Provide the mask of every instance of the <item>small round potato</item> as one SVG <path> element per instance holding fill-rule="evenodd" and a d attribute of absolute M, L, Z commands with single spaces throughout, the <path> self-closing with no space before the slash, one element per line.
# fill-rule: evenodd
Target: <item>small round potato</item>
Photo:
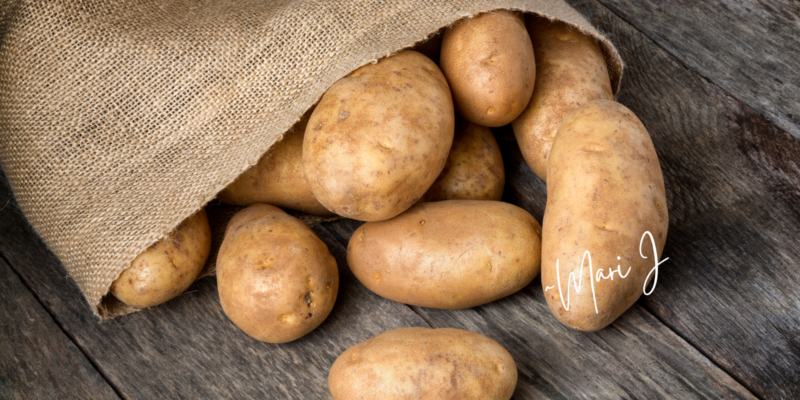
<path fill-rule="evenodd" d="M 255 204 L 237 213 L 228 224 L 223 242 L 220 248 L 216 268 L 219 295 L 223 310 L 233 323 L 249 335 L 259 340 L 272 343 L 283 343 L 300 338 L 319 326 L 327 317 L 332 309 L 337 296 L 339 279 L 336 262 L 326 246 L 307 225 L 276 207 L 264 204 Z"/>
<path fill-rule="evenodd" d="M 597 100 L 588 103 L 567 115 L 557 133 L 548 162 L 547 201 L 543 224 L 542 281 L 545 297 L 551 310 L 558 320 L 567 326 L 584 331 L 598 330 L 613 322 L 642 295 L 645 284 L 661 255 L 667 235 L 668 217 L 664 183 L 657 155 L 647 131 L 638 118 L 626 107 L 610 100 Z"/>
<path fill-rule="evenodd" d="M 187 219 L 172 233 L 146 250 L 134 259 L 130 266 L 112 283 L 111 292 L 117 299 L 131 306 L 140 308 L 151 307 L 167 301 L 184 292 L 195 280 L 202 270 L 210 251 L 211 234 L 206 211 L 202 208 L 199 212 Z"/>
<path fill-rule="evenodd" d="M 264 203 L 299 211 L 314 215 L 329 216 L 334 214 L 322 205 L 314 196 L 307 181 L 303 170 L 302 159 L 303 138 L 312 109 L 307 112 L 258 162 L 257 164 L 246 171 L 216 196 L 220 201 L 227 204 L 247 206 L 258 203 Z"/>
<path fill-rule="evenodd" d="M 495 201 L 467 200 L 448 200 L 434 203 L 421 203 L 399 216 L 387 221 L 366 223 L 354 232 L 349 242 L 347 254 L 348 263 L 355 276 L 370 290 L 387 299 L 418 306 L 447 309 L 458 309 L 482 305 L 509 295 L 528 285 L 540 271 L 541 226 L 528 212 L 511 204 Z"/>
<path fill-rule="evenodd" d="M 402 399 L 428 399 L 445 400 L 454 399 L 506 400 L 511 398 L 517 382 L 517 371 L 515 363 L 508 351 L 495 341 L 480 334 L 464 330 L 448 328 L 433 329 L 412 327 L 397 329 L 385 332 L 348 349 L 337 358 L 330 370 L 328 378 L 329 389 L 334 400 L 377 399 L 385 400 Z"/>
<path fill-rule="evenodd" d="M 500 200 L 502 196 L 505 182 L 505 175 L 502 155 L 496 140 L 490 129 L 472 123 L 462 118 L 458 118 L 456 122 L 456 129 L 453 144 L 443 171 L 425 195 L 422 201 L 429 202 L 461 199 L 470 200 Z"/>
<path fill-rule="evenodd" d="M 453 139 L 454 127 L 454 115 L 451 95 L 445 78 L 431 60 L 416 51 L 404 50 L 375 64 L 363 66 L 337 82 L 325 93 L 309 120 L 304 141 L 303 164 L 312 192 L 326 208 L 344 217 L 367 221 L 375 221 L 389 219 L 408 209 L 421 198 L 442 171 Z"/>
<path fill-rule="evenodd" d="M 532 95 L 536 78 L 536 66 L 533 49 L 522 14 L 508 11 L 493 11 L 455 24 L 446 29 L 443 37 L 440 64 L 452 90 L 456 112 L 468 120 L 481 126 L 498 127 L 510 123 L 524 110 Z"/>
<path fill-rule="evenodd" d="M 590 101 L 601 99 L 614 100 L 606 62 L 602 51 L 596 39 L 560 21 L 550 21 L 545 18 L 529 16 L 526 21 L 535 52 L 537 75 L 533 95 L 526 109 L 512 124 L 513 129 L 522 153 L 527 163 L 540 178 L 546 181 L 547 169 L 547 160 L 554 137 L 564 117 L 573 110 Z"/>

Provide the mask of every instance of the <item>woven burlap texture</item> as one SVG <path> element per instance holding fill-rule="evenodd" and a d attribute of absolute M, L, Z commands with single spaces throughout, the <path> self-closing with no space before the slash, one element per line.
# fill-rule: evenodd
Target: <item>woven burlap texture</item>
<path fill-rule="evenodd" d="M 0 161 L 22 211 L 50 249 L 56 254 L 82 290 L 89 304 L 102 319 L 132 311 L 103 301 L 112 282 L 136 256 L 214 198 L 218 192 L 260 158 L 335 81 L 355 69 L 418 42 L 460 19 L 496 9 L 520 10 L 562 20 L 598 38 L 604 48 L 615 90 L 619 85 L 623 65 L 616 50 L 580 14 L 560 0 L 497 0 L 233 1 L 158 0 L 116 1 L 41 0 L 0 2 Z"/>

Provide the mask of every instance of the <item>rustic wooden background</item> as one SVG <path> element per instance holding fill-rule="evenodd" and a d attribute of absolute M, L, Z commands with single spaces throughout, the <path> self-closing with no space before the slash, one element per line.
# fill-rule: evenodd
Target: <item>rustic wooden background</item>
<path fill-rule="evenodd" d="M 13 198 L 4 175 L 0 174 L 0 398 L 260 398 L 329 399 L 326 380 L 329 367 L 341 351 L 386 330 L 406 326 L 456 327 L 479 332 L 501 343 L 515 358 L 520 373 L 515 398 L 737 398 L 800 399 L 800 15 L 800 2 L 738 0 L 679 2 L 636 0 L 568 0 L 616 44 L 628 66 L 618 101 L 635 111 L 652 135 L 665 176 L 670 212 L 669 236 L 657 288 L 609 327 L 593 334 L 563 328 L 548 311 L 538 278 L 522 292 L 483 307 L 454 311 L 410 307 L 383 299 L 366 290 L 348 271 L 344 254 L 348 237 L 360 223 L 347 220 L 325 223 L 314 228 L 339 261 L 342 282 L 337 303 L 328 321 L 308 336 L 286 345 L 270 345 L 249 338 L 229 322 L 221 310 L 213 277 L 199 280 L 187 293 L 159 307 L 102 323 L 92 313 L 74 282 L 24 219 Z M 545 202 L 545 186 L 526 166 L 514 141 L 502 143 L 507 172 L 505 200 L 524 207 L 541 221 Z"/>

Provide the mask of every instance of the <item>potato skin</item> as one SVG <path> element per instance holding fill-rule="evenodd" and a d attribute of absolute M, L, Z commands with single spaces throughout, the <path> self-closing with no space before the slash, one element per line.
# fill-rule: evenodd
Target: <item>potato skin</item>
<path fill-rule="evenodd" d="M 231 321 L 246 333 L 259 340 L 272 343 L 283 343 L 300 338 L 320 325 L 329 314 L 337 297 L 339 278 L 336 262 L 326 246 L 308 226 L 276 207 L 264 204 L 256 204 L 237 213 L 229 222 L 217 260 L 217 273 L 218 289 L 222 308 Z"/>
<path fill-rule="evenodd" d="M 527 16 L 526 20 L 535 53 L 537 74 L 533 95 L 524 112 L 511 123 L 523 156 L 530 167 L 541 179 L 546 180 L 547 172 L 547 159 L 556 133 L 564 117 L 570 112 L 590 101 L 601 99 L 614 100 L 606 62 L 601 49 L 595 39 L 560 21 L 550 21 L 542 17 Z"/>
<path fill-rule="evenodd" d="M 278 142 L 259 160 L 257 164 L 247 170 L 216 196 L 220 201 L 227 204 L 247 206 L 258 203 L 264 203 L 321 216 L 330 216 L 334 214 L 325 208 L 314 196 L 306 179 L 302 163 L 302 157 L 303 139 L 312 108 L 288 131 L 284 135 L 283 139 Z"/>
<path fill-rule="evenodd" d="M 361 67 L 329 88 L 312 114 L 307 127 L 303 151 L 303 165 L 313 193 L 325 207 L 339 215 L 365 221 L 385 220 L 395 216 L 409 208 L 423 195 L 436 179 L 444 166 L 453 139 L 454 127 L 454 115 L 451 96 L 446 80 L 434 63 L 423 55 L 409 50 L 404 50 L 375 64 Z"/>
<path fill-rule="evenodd" d="M 496 140 L 490 129 L 472 123 L 459 117 L 456 122 L 455 137 L 443 171 L 425 195 L 422 201 L 429 202 L 445 200 L 465 199 L 474 200 L 500 200 L 504 190 L 505 176 L 502 155 Z"/>
<path fill-rule="evenodd" d="M 536 77 L 536 66 L 531 40 L 526 30 L 522 14 L 508 11 L 493 11 L 455 24 L 446 29 L 443 37 L 440 64 L 443 72 L 451 86 L 456 112 L 468 120 L 481 126 L 498 127 L 510 123 L 524 110 L 531 97 Z"/>
<path fill-rule="evenodd" d="M 146 250 L 134 259 L 129 267 L 112 283 L 111 292 L 117 299 L 131 306 L 141 308 L 152 307 L 172 299 L 185 291 L 195 280 L 202 270 L 210 251 L 211 235 L 208 219 L 204 208 L 184 221 L 175 231 Z"/>
<path fill-rule="evenodd" d="M 526 211 L 511 204 L 494 201 L 464 200 L 449 200 L 439 202 L 419 204 L 398 217 L 387 221 L 367 223 L 356 230 L 349 241 L 347 255 L 348 263 L 355 276 L 368 288 L 377 294 L 391 300 L 418 306 L 447 309 L 457 309 L 478 306 L 512 294 L 529 284 L 539 272 L 541 259 L 541 229 L 539 223 Z"/>
<path fill-rule="evenodd" d="M 598 330 L 610 324 L 640 297 L 647 276 L 655 264 L 652 240 L 644 238 L 642 253 L 647 259 L 641 258 L 639 245 L 645 230 L 652 233 L 659 260 L 667 236 L 668 216 L 664 183 L 657 155 L 646 129 L 635 115 L 624 106 L 609 100 L 596 100 L 579 108 L 566 117 L 556 136 L 548 162 L 547 203 L 543 222 L 542 283 L 549 307 L 558 320 L 569 327 L 586 331 Z M 580 293 L 569 286 L 569 310 L 565 309 L 568 277 L 572 271 L 581 283 Z M 591 253 L 592 271 L 588 269 L 588 259 L 581 275 L 580 266 L 586 250 Z M 612 280 L 597 276 L 600 268 L 606 278 L 613 268 L 616 279 Z M 559 294 L 557 274 L 560 278 L 564 302 Z M 597 312 L 594 307 L 592 285 L 596 294 Z"/>
<path fill-rule="evenodd" d="M 517 370 L 512 356 L 498 343 L 482 335 L 464 330 L 448 328 L 431 329 L 427 328 L 401 328 L 385 332 L 350 348 L 340 355 L 331 368 L 328 379 L 329 388 L 334 400 L 379 399 L 385 400 L 400 399 L 434 399 L 438 400 L 459 399 L 510 400 L 516 386 Z"/>

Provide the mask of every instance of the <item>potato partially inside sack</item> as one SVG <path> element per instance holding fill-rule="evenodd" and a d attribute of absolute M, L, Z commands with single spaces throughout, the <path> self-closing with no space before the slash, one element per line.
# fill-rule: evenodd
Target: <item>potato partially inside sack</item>
<path fill-rule="evenodd" d="M 558 129 L 566 115 L 582 105 L 594 100 L 614 100 L 613 94 L 605 57 L 597 40 L 562 21 L 551 21 L 543 17 L 527 16 L 526 23 L 533 45 L 536 61 L 537 74 L 533 95 L 523 113 L 511 123 L 522 153 L 527 163 L 540 178 L 546 181 L 547 171 L 547 160 Z"/>
<path fill-rule="evenodd" d="M 226 315 L 244 332 L 259 340 L 272 343 L 283 343 L 300 338 L 319 326 L 331 312 L 337 296 L 339 280 L 337 264 L 327 247 L 307 225 L 276 207 L 264 204 L 255 204 L 237 213 L 228 224 L 217 260 L 217 282 L 221 305 Z"/>
<path fill-rule="evenodd" d="M 185 291 L 195 280 L 202 270 L 210 251 L 211 235 L 206 209 L 202 209 L 194 215 L 188 218 L 172 233 L 147 249 L 134 259 L 131 264 L 112 284 L 110 290 L 111 294 L 124 303 L 137 308 L 152 307 L 172 299 Z"/>
<path fill-rule="evenodd" d="M 258 203 L 263 203 L 320 216 L 334 215 L 322 205 L 314 196 L 306 179 L 302 163 L 303 138 L 312 109 L 305 113 L 296 124 L 286 132 L 281 140 L 274 144 L 272 148 L 253 166 L 247 170 L 217 195 L 218 199 L 223 203 L 234 205 L 247 206 Z"/>
<path fill-rule="evenodd" d="M 372 64 L 363 66 L 335 83 L 325 93 L 311 116 L 307 126 L 303 149 L 303 166 L 312 191 L 318 200 L 328 209 L 341 216 L 366 221 L 376 221 L 392 218 L 409 208 L 421 198 L 442 171 L 453 139 L 455 117 L 449 87 L 438 67 L 428 58 L 417 52 L 405 50 Z"/>
<path fill-rule="evenodd" d="M 488 127 L 497 127 L 508 124 L 520 115 L 528 103 L 533 92 L 536 78 L 536 66 L 533 48 L 521 13 L 501 10 L 489 12 L 470 19 L 460 21 L 447 28 L 443 36 L 440 60 L 441 68 L 449 83 L 451 88 L 457 113 L 473 123 Z"/>

